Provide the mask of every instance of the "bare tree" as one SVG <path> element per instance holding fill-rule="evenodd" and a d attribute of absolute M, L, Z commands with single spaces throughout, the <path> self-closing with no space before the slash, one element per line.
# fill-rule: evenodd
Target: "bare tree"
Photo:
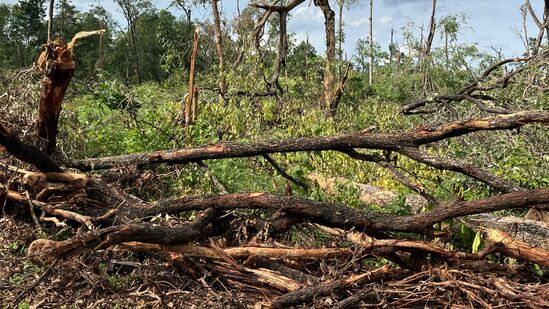
<path fill-rule="evenodd" d="M 221 27 L 221 20 L 218 5 L 219 0 L 211 0 L 210 4 L 211 4 L 214 21 L 214 29 L 215 35 L 216 51 L 219 61 L 219 92 L 220 98 L 223 102 L 225 99 L 226 90 L 226 86 L 225 67 L 223 49 L 223 45 Z"/>
<path fill-rule="evenodd" d="M 425 44 L 423 53 L 425 58 L 429 56 L 431 52 L 431 49 L 435 33 L 436 25 L 436 21 L 435 17 L 436 11 L 436 0 L 432 0 L 432 11 L 430 19 L 429 28 L 429 32 Z"/>
<path fill-rule="evenodd" d="M 129 0 L 113 0 L 121 9 L 126 20 L 128 29 L 130 36 L 128 43 L 130 45 L 133 55 L 135 66 L 135 71 L 137 75 L 139 84 L 142 80 L 139 57 L 137 49 L 137 38 L 136 21 L 140 13 L 138 8 L 142 8 L 147 7 L 148 1 L 144 0 L 140 0 L 136 2 Z"/>
<path fill-rule="evenodd" d="M 54 0 L 50 0 L 49 3 L 48 15 L 48 19 L 47 40 L 50 41 L 51 39 L 52 30 L 53 26 L 53 16 L 54 4 Z"/>
<path fill-rule="evenodd" d="M 287 32 L 287 23 L 288 13 L 297 6 L 306 0 L 294 0 L 286 5 L 266 4 L 261 4 L 251 3 L 252 7 L 260 8 L 266 10 L 260 18 L 254 30 L 256 42 L 256 46 L 259 46 L 260 37 L 263 32 L 266 22 L 274 11 L 279 14 L 279 21 L 278 56 L 276 61 L 272 78 L 268 83 L 270 88 L 274 84 L 280 92 L 283 93 L 283 89 L 279 82 L 280 71 L 286 66 L 286 57 L 288 53 Z"/>
<path fill-rule="evenodd" d="M 369 15 L 369 34 L 370 54 L 369 77 L 369 85 L 372 85 L 373 81 L 373 71 L 374 59 L 374 55 L 373 50 L 374 52 L 373 35 L 373 0 L 370 0 L 369 6 L 370 10 Z"/>
<path fill-rule="evenodd" d="M 334 74 L 333 70 L 336 51 L 335 44 L 335 13 L 330 6 L 328 0 L 315 0 L 314 4 L 322 10 L 325 20 L 326 44 L 326 62 L 323 83 L 323 100 L 327 108 L 330 110 L 334 97 Z"/>
<path fill-rule="evenodd" d="M 360 3 L 360 0 L 336 0 L 338 7 L 338 28 L 337 32 L 338 50 L 337 49 L 338 55 L 338 59 L 341 63 L 343 60 L 343 50 L 342 45 L 345 40 L 344 26 L 343 17 L 343 11 L 345 7 L 349 8 L 351 6 Z M 340 76 L 341 72 L 340 66 L 338 66 L 338 76 Z"/>

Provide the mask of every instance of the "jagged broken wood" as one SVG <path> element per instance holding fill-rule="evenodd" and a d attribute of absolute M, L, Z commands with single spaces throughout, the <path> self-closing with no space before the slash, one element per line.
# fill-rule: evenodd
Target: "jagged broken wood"
<path fill-rule="evenodd" d="M 59 117 L 62 107 L 62 102 L 66 91 L 73 76 L 76 66 L 75 56 L 73 51 L 78 40 L 90 36 L 104 33 L 106 29 L 94 31 L 77 33 L 68 44 L 60 39 L 48 42 L 44 45 L 43 50 L 36 63 L 39 72 L 45 76 L 40 95 L 40 99 L 37 118 L 36 122 L 38 135 L 48 142 L 44 151 L 50 156 L 55 151 Z"/>

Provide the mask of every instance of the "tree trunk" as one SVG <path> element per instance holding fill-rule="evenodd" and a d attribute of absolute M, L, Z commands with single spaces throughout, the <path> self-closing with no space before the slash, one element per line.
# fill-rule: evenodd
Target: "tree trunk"
<path fill-rule="evenodd" d="M 40 69 L 46 76 L 41 90 L 37 120 L 37 125 L 38 135 L 48 142 L 45 151 L 48 155 L 52 155 L 56 148 L 56 139 L 58 128 L 58 122 L 62 106 L 62 102 L 67 88 L 73 76 L 76 64 L 73 53 L 63 41 L 54 41 L 47 44 L 44 51 L 37 62 Z"/>
<path fill-rule="evenodd" d="M 224 69 L 225 64 L 224 63 L 223 47 L 221 27 L 220 14 L 218 8 L 218 0 L 211 0 L 212 11 L 214 19 L 214 27 L 215 37 L 216 51 L 219 61 L 219 90 L 220 100 L 224 102 L 225 98 L 226 90 L 226 81 Z"/>
<path fill-rule="evenodd" d="M 338 53 L 338 59 L 340 63 L 339 64 L 337 70 L 337 74 L 338 78 L 341 78 L 341 63 L 343 59 L 343 55 L 342 44 L 344 39 L 343 26 L 343 12 L 345 1 L 346 0 L 338 0 Z"/>
<path fill-rule="evenodd" d="M 281 70 L 286 67 L 286 58 L 288 49 L 287 40 L 287 21 L 288 11 L 279 11 L 279 30 L 278 51 L 278 55 L 274 70 L 273 76 L 271 80 L 271 84 L 272 82 L 282 94 L 283 90 L 280 84 L 279 79 Z"/>
<path fill-rule="evenodd" d="M 434 157 L 411 151 L 419 146 L 483 130 L 499 130 L 516 128 L 531 123 L 549 123 L 549 111 L 537 111 L 533 112 L 526 112 L 462 121 L 458 121 L 436 128 L 418 128 L 416 131 L 398 134 L 394 133 L 364 133 L 360 132 L 334 136 L 293 138 L 284 140 L 249 143 L 242 143 L 232 142 L 212 144 L 204 147 L 171 150 L 80 160 L 73 163 L 72 167 L 82 170 L 101 169 L 108 169 L 123 164 L 143 165 L 165 163 L 176 164 L 199 160 L 256 156 L 273 153 L 283 153 L 305 151 L 325 151 L 329 150 L 342 151 L 354 148 L 386 150 L 397 151 L 416 160 L 421 159 L 432 164 L 444 165 L 449 163 L 439 161 Z M 473 169 L 471 165 L 463 167 L 462 171 L 467 172 Z"/>
<path fill-rule="evenodd" d="M 64 38 L 64 33 L 65 15 L 65 10 L 66 0 L 62 0 L 61 2 L 61 6 L 60 23 L 60 28 L 59 30 L 61 39 L 62 38 Z"/>
<path fill-rule="evenodd" d="M 373 73 L 374 59 L 373 50 L 374 52 L 373 43 L 373 0 L 370 0 L 370 4 L 369 25 L 369 33 L 370 55 L 369 76 L 369 85 L 371 86 L 373 82 Z"/>
<path fill-rule="evenodd" d="M 45 152 L 49 155 L 53 154 L 56 148 L 56 139 L 58 128 L 58 122 L 62 106 L 62 102 L 67 88 L 73 76 L 76 65 L 73 51 L 77 40 L 88 36 L 102 33 L 106 30 L 100 30 L 98 31 L 77 33 L 70 43 L 67 44 L 61 40 L 52 41 L 47 43 L 36 64 L 40 72 L 46 76 L 41 90 L 37 120 L 37 130 L 40 137 L 47 141 Z"/>
<path fill-rule="evenodd" d="M 435 32 L 435 28 L 436 22 L 435 23 L 436 4 L 436 0 L 432 0 L 432 10 L 429 27 L 429 31 L 427 39 L 425 43 L 424 52 L 424 58 L 427 58 L 431 53 L 431 49 L 434 37 Z"/>
<path fill-rule="evenodd" d="M 336 50 L 335 45 L 335 12 L 330 7 L 328 0 L 315 0 L 315 5 L 320 7 L 324 15 L 325 21 L 326 45 L 326 62 L 323 83 L 323 101 L 330 115 L 331 111 L 329 109 L 334 97 L 334 74 L 333 70 Z"/>
<path fill-rule="evenodd" d="M 53 26 L 53 18 L 54 4 L 54 0 L 49 0 L 48 20 L 47 37 L 47 39 L 48 43 L 51 39 L 52 32 Z"/>

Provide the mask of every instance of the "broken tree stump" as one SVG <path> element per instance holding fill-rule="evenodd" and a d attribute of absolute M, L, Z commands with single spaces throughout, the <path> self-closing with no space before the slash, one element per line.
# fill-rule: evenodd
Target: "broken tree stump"
<path fill-rule="evenodd" d="M 56 148 L 56 140 L 58 129 L 58 123 L 63 101 L 66 91 L 73 76 L 76 66 L 75 57 L 73 51 L 76 43 L 78 39 L 87 37 L 92 35 L 104 33 L 106 30 L 102 30 L 87 32 L 78 32 L 68 44 L 61 39 L 50 41 L 43 46 L 43 51 L 40 55 L 36 63 L 39 72 L 45 75 L 41 91 L 37 119 L 37 132 L 40 137 L 47 141 L 45 149 L 46 154 L 52 155 Z"/>

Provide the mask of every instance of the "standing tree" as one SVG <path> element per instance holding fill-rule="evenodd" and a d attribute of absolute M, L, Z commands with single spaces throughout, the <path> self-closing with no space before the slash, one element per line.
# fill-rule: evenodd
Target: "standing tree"
<path fill-rule="evenodd" d="M 269 84 L 269 86 L 275 85 L 280 92 L 283 93 L 283 89 L 279 82 L 279 77 L 282 69 L 286 67 L 286 57 L 288 53 L 287 32 L 287 18 L 290 11 L 298 5 L 304 2 L 304 0 L 294 0 L 286 5 L 273 5 L 251 4 L 251 6 L 263 9 L 265 10 L 265 12 L 259 21 L 255 29 L 256 37 L 256 45 L 259 46 L 259 36 L 256 35 L 263 33 L 264 26 L 270 15 L 274 12 L 278 13 L 279 18 L 278 47 L 278 54 L 274 69 L 273 75 Z"/>
<path fill-rule="evenodd" d="M 56 1 L 52 0 L 49 0 L 48 19 L 48 23 L 47 40 L 50 41 L 51 39 L 52 32 L 53 26 L 53 18 L 54 2 Z"/>
<path fill-rule="evenodd" d="M 216 51 L 219 61 L 219 93 L 221 101 L 225 101 L 226 88 L 225 65 L 224 61 L 223 46 L 221 26 L 221 20 L 219 11 L 218 6 L 218 2 L 221 0 L 211 0 L 212 11 L 214 20 L 214 29 L 215 35 Z"/>
<path fill-rule="evenodd" d="M 432 0 L 432 11 L 430 19 L 429 27 L 429 31 L 427 39 L 425 42 L 423 53 L 424 58 L 427 58 L 431 53 L 431 49 L 435 33 L 436 21 L 435 17 L 436 11 L 436 0 Z"/>
<path fill-rule="evenodd" d="M 150 8 L 151 4 L 149 0 L 139 0 L 135 1 L 129 0 L 114 0 L 115 3 L 120 7 L 125 18 L 127 23 L 128 30 L 130 37 L 127 42 L 131 49 L 133 54 L 133 60 L 135 64 L 135 72 L 138 78 L 138 82 L 141 83 L 142 81 L 140 62 L 137 43 L 137 20 L 141 13 L 146 9 Z"/>
<path fill-rule="evenodd" d="M 337 32 L 338 50 L 338 59 L 340 63 L 338 67 L 338 77 L 341 73 L 341 63 L 343 60 L 343 50 L 342 45 L 345 40 L 344 26 L 343 15 L 343 11 L 345 7 L 349 8 L 353 5 L 360 3 L 360 0 L 336 0 L 338 7 L 338 28 Z"/>
<path fill-rule="evenodd" d="M 447 65 L 449 62 L 449 44 L 457 39 L 457 34 L 460 27 L 460 23 L 464 22 L 464 16 L 456 15 L 449 15 L 441 18 L 439 22 L 440 26 L 442 27 L 442 31 L 440 35 L 444 37 L 444 52 L 445 58 Z"/>
<path fill-rule="evenodd" d="M 369 7 L 370 11 L 369 16 L 369 35 L 370 53 L 370 57 L 369 76 L 369 85 L 371 86 L 373 82 L 373 74 L 374 54 L 373 31 L 373 0 L 370 0 Z"/>
<path fill-rule="evenodd" d="M 314 4 L 322 10 L 325 20 L 326 46 L 326 61 L 323 84 L 323 95 L 322 97 L 329 114 L 336 113 L 333 108 L 334 96 L 334 74 L 333 70 L 336 52 L 335 43 L 335 13 L 330 6 L 328 0 L 315 0 Z"/>
<path fill-rule="evenodd" d="M 18 50 L 19 66 L 27 66 L 32 63 L 39 47 L 46 39 L 46 28 L 43 22 L 45 15 L 43 8 L 44 0 L 21 0 L 12 7 L 12 19 L 10 32 L 14 38 L 18 43 Z"/>

